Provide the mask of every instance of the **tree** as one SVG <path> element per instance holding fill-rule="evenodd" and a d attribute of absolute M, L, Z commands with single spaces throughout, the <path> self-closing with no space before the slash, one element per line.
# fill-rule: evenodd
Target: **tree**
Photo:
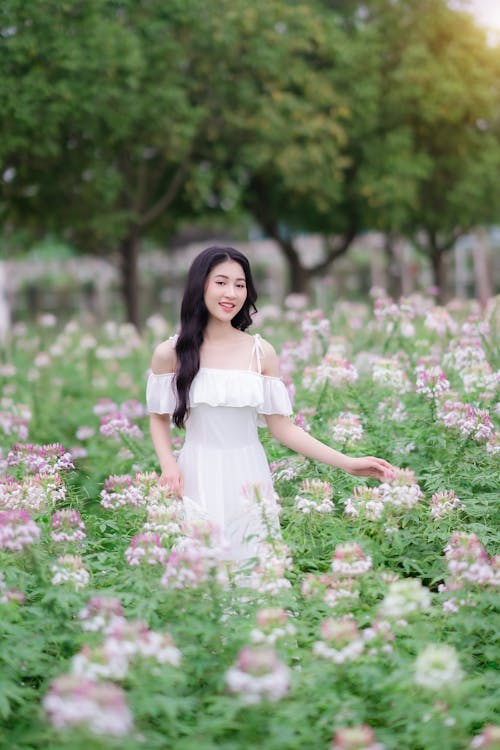
<path fill-rule="evenodd" d="M 411 237 L 417 249 L 430 260 L 435 284 L 441 291 L 445 287 L 443 256 L 454 246 L 456 239 L 476 226 L 497 221 L 500 216 L 499 48 L 490 48 L 484 33 L 468 14 L 452 10 L 444 0 L 411 0 L 396 3 L 383 0 L 372 4 L 372 13 L 367 22 L 378 28 L 385 40 L 383 75 L 384 105 L 381 114 L 381 127 L 388 133 L 403 126 L 410 135 L 413 158 L 418 159 L 424 168 L 411 210 L 393 223 L 385 216 L 382 226 L 389 231 L 400 231 Z"/>
<path fill-rule="evenodd" d="M 171 0 L 168 4 L 155 0 L 143 4 L 128 0 L 117 3 L 110 0 L 59 3 L 54 0 L 27 4 L 17 0 L 7 0 L 2 9 L 4 41 L 0 55 L 5 75 L 0 83 L 0 103 L 5 114 L 5 137 L 0 147 L 4 175 L 2 210 L 5 219 L 48 230 L 61 231 L 81 246 L 104 252 L 119 251 L 128 319 L 138 325 L 137 258 L 142 237 L 170 230 L 186 206 L 191 212 L 205 208 L 212 194 L 227 195 L 235 185 L 211 164 L 227 164 L 237 143 L 233 170 L 244 182 L 247 160 L 274 161 L 301 106 L 306 114 L 293 129 L 295 141 L 324 132 L 323 146 L 334 155 L 341 131 L 335 119 L 330 90 L 315 89 L 320 79 L 311 72 L 309 84 L 311 101 L 303 100 L 298 77 L 308 75 L 305 40 L 322 33 L 320 19 L 304 6 L 293 9 L 279 0 L 257 0 L 250 8 L 244 0 L 221 1 L 216 6 L 199 0 Z M 300 172 L 300 147 L 292 164 L 297 176 Z M 323 148 L 316 147 L 314 159 L 321 168 Z M 284 164 L 291 152 L 283 148 L 280 157 Z"/>

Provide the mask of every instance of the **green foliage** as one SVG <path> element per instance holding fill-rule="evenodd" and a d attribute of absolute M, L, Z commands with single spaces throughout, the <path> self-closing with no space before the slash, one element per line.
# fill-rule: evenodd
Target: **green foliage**
<path fill-rule="evenodd" d="M 487 454 L 483 446 L 438 423 L 428 399 L 412 390 L 401 397 L 409 415 L 405 422 L 385 422 L 376 409 L 392 389 L 373 382 L 361 365 L 370 354 L 407 355 L 410 373 L 423 351 L 444 354 L 450 341 L 427 329 L 418 315 L 414 339 L 402 338 L 396 329 L 390 335 L 368 322 L 353 335 L 345 305 L 332 311 L 333 344 L 346 346 L 348 357 L 360 363 L 360 380 L 337 388 L 305 388 L 302 367 L 295 372 L 296 408 L 316 410 L 311 417 L 314 435 L 331 443 L 331 425 L 342 410 L 351 409 L 359 414 L 366 432 L 351 453 L 374 453 L 413 469 L 425 496 L 412 508 L 375 520 L 345 516 L 345 501 L 363 480 L 305 461 L 298 475 L 275 483 L 282 502 L 282 533 L 293 554 L 292 589 L 278 596 L 257 599 L 236 589 L 224 590 L 210 582 L 202 589 L 167 590 L 160 585 L 161 566 L 131 568 L 125 561 L 125 549 L 146 518 L 146 508 L 103 509 L 98 500 L 106 476 L 157 468 L 150 440 L 123 439 L 123 445 L 100 435 L 94 407 L 100 398 L 111 397 L 118 406 L 131 397 L 143 401 L 144 376 L 155 337 L 149 330 L 140 341 L 131 327 L 106 324 L 96 340 L 74 321 L 60 332 L 41 328 L 18 334 L 11 357 L 17 368 L 15 375 L 2 371 L 3 392 L 32 410 L 29 441 L 41 443 L 61 441 L 66 448 L 75 444 L 77 427 L 91 426 L 97 433 L 77 442 L 87 453 L 77 460 L 77 470 L 66 476 L 67 505 L 81 510 L 88 535 L 81 552 L 92 577 L 87 589 L 51 585 L 51 566 L 61 549 L 50 537 L 50 511 L 36 514 L 43 540 L 24 553 L 0 552 L 0 563 L 7 585 L 25 593 L 26 603 L 0 603 L 0 722 L 6 747 L 23 749 L 83 750 L 88 747 L 134 750 L 144 746 L 235 750 L 260 744 L 274 750 L 327 749 L 335 727 L 368 723 L 388 750 L 435 748 L 462 750 L 487 723 L 498 723 L 498 597 L 493 589 L 473 585 L 463 595 L 468 602 L 455 613 L 445 613 L 438 588 L 447 575 L 443 551 L 453 531 L 475 532 L 491 556 L 500 549 L 498 458 Z M 129 620 L 143 619 L 154 630 L 170 632 L 184 657 L 180 669 L 137 664 L 123 682 L 134 717 L 135 731 L 120 741 L 78 732 L 58 732 L 48 725 L 40 704 L 51 680 L 69 670 L 72 658 L 84 644 L 98 644 L 99 634 L 83 631 L 77 615 L 92 594 L 119 596 Z M 422 579 L 432 592 L 432 608 L 396 628 L 392 651 L 367 653 L 359 660 L 338 665 L 319 659 L 312 651 L 323 618 L 351 613 L 362 628 L 372 625 L 387 588 L 382 573 Z M 224 675 L 250 637 L 258 606 L 286 606 L 297 631 L 292 641 L 278 646 L 280 658 L 292 668 L 291 693 L 279 703 L 245 706 L 225 692 Z M 304 598 L 300 590 L 305 574 L 328 572 L 336 544 L 356 541 L 373 560 L 373 569 L 362 578 L 358 599 L 339 602 L 333 610 L 324 601 Z M 428 643 L 445 643 L 456 647 L 465 678 L 455 689 L 437 696 L 418 688 L 413 681 L 415 657 Z M 332 513 L 305 515 L 297 511 L 294 500 L 303 478 L 319 478 L 332 483 L 334 506 Z M 439 519 L 430 517 L 430 498 L 434 492 L 453 488 L 465 507 Z M 297 322 L 272 321 L 276 340 L 296 335 Z M 276 460 L 288 454 L 264 432 L 262 436 L 269 459 Z M 38 380 L 32 362 L 37 352 L 49 352 L 50 362 L 37 366 Z M 322 341 L 304 364 L 315 365 L 323 353 Z M 485 344 L 494 345 L 496 333 L 486 334 Z M 7 452 L 12 436 L 5 435 L 1 445 Z M 461 383 L 458 377 L 452 386 L 460 392 Z M 146 417 L 138 420 L 147 433 Z"/>

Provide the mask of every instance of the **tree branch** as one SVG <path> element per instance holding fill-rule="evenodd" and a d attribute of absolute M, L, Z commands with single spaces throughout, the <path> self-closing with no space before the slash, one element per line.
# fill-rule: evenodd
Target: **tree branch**
<path fill-rule="evenodd" d="M 144 227 L 151 223 L 155 220 L 169 207 L 176 197 L 188 172 L 192 162 L 192 154 L 189 152 L 177 169 L 166 191 L 149 210 L 140 217 L 137 223 L 139 227 Z"/>
<path fill-rule="evenodd" d="M 358 233 L 354 229 L 350 229 L 347 233 L 340 238 L 338 238 L 338 244 L 336 244 L 335 240 L 329 245 L 329 249 L 325 258 L 314 266 L 310 268 L 310 272 L 314 275 L 317 275 L 327 270 L 330 265 L 333 261 L 347 252 Z"/>

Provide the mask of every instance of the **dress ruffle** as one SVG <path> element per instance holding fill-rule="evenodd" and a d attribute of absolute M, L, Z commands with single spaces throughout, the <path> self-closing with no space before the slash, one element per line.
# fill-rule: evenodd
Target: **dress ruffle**
<path fill-rule="evenodd" d="M 206 368 L 200 368 L 193 381 L 190 392 L 190 408 L 194 408 L 199 404 L 207 404 L 214 407 L 220 406 L 233 407 L 251 407 L 256 409 L 257 414 L 264 415 L 279 414 L 289 416 L 293 411 L 288 393 L 284 384 L 279 378 L 263 375 L 251 370 L 230 370 Z M 157 374 L 151 373 L 148 379 L 146 393 L 147 408 L 148 412 L 163 414 L 172 414 L 176 405 L 175 373 Z M 260 419 L 258 424 L 265 425 L 265 421 Z"/>

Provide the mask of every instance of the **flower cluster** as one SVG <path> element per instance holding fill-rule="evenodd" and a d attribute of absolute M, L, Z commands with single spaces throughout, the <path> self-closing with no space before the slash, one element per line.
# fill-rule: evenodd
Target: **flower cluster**
<path fill-rule="evenodd" d="M 360 422 L 359 416 L 350 412 L 341 412 L 333 426 L 331 432 L 333 441 L 345 445 L 351 445 L 361 440 L 363 436 L 363 428 Z"/>
<path fill-rule="evenodd" d="M 424 327 L 428 330 L 435 332 L 441 337 L 445 336 L 448 333 L 455 335 L 458 330 L 458 326 L 449 313 L 444 307 L 434 306 L 433 308 L 427 311 L 424 321 Z"/>
<path fill-rule="evenodd" d="M 126 703 L 124 691 L 118 686 L 111 683 L 96 682 L 89 679 L 81 679 L 78 675 L 64 674 L 52 681 L 48 691 L 43 700 L 43 706 L 52 725 L 58 729 L 63 729 L 73 727 L 82 727 L 96 735 L 127 736 L 133 728 L 132 716 Z"/>
<path fill-rule="evenodd" d="M 363 485 L 361 486 L 353 487 L 352 496 L 348 498 L 345 503 L 344 514 L 355 518 L 359 517 L 374 521 L 382 518 L 384 511 L 384 502 L 378 487 L 373 488 Z"/>
<path fill-rule="evenodd" d="M 104 481 L 104 488 L 100 494 L 102 506 L 109 509 L 114 509 L 128 505 L 135 506 L 145 505 L 145 500 L 139 488 L 134 484 L 131 475 L 111 475 Z"/>
<path fill-rule="evenodd" d="M 85 529 L 85 525 L 79 511 L 74 509 L 63 509 L 55 512 L 52 517 L 51 522 L 52 529 L 51 534 L 52 539 L 57 542 L 69 542 L 73 543 L 82 541 L 86 538 Z"/>
<path fill-rule="evenodd" d="M 306 388 L 315 389 L 327 383 L 334 388 L 340 388 L 347 384 L 353 383 L 358 379 L 359 375 L 357 370 L 353 364 L 339 354 L 333 353 L 327 353 L 317 367 L 313 366 L 307 366 L 304 370 L 302 382 Z"/>
<path fill-rule="evenodd" d="M 500 586 L 500 557 L 490 558 L 486 550 L 480 542 L 476 534 L 463 532 L 454 532 L 449 542 L 445 548 L 445 555 L 447 562 L 449 576 L 446 586 L 440 590 L 458 590 L 472 586 Z"/>
<path fill-rule="evenodd" d="M 238 586 L 250 588 L 264 595 L 277 596 L 283 591 L 291 587 L 290 581 L 285 577 L 285 573 L 292 568 L 292 560 L 288 546 L 275 540 L 271 542 L 263 542 L 259 545 L 258 554 L 258 562 L 249 570 L 244 568 L 236 572 L 235 581 Z"/>
<path fill-rule="evenodd" d="M 14 477 L 6 476 L 0 483 L 0 508 L 9 509 L 24 509 L 34 513 L 42 512 L 59 502 L 64 500 L 66 495 L 66 488 L 59 474 L 52 474 L 48 475 L 28 475 L 18 482 Z"/>
<path fill-rule="evenodd" d="M 55 585 L 61 585 L 67 583 L 72 583 L 77 591 L 89 584 L 90 578 L 89 573 L 85 567 L 81 555 L 65 554 L 57 558 L 57 562 L 52 564 L 51 568 L 53 575 L 51 582 Z"/>
<path fill-rule="evenodd" d="M 250 705 L 257 704 L 264 700 L 275 702 L 284 697 L 288 693 L 290 682 L 290 673 L 288 667 L 281 662 L 273 649 L 267 646 L 245 646 L 239 653 L 236 663 L 226 672 L 225 680 L 228 691 L 233 694 L 240 696 L 243 703 Z"/>
<path fill-rule="evenodd" d="M 356 659 L 363 652 L 364 646 L 364 641 L 356 623 L 350 616 L 344 616 L 337 619 L 328 619 L 323 621 L 320 628 L 321 632 L 322 640 L 318 641 L 313 644 L 313 654 L 329 660 L 337 664 L 341 664 Z"/>
<path fill-rule="evenodd" d="M 40 529 L 27 511 L 20 509 L 0 511 L 0 549 L 12 551 L 21 551 L 26 547 L 39 540 L 40 536 Z"/>
<path fill-rule="evenodd" d="M 131 541 L 129 546 L 125 552 L 125 556 L 129 564 L 133 566 L 137 566 L 144 563 L 149 565 L 160 564 L 165 564 L 167 557 L 167 551 L 163 546 L 159 535 L 152 532 L 144 532 L 134 536 Z"/>
<path fill-rule="evenodd" d="M 416 375 L 416 392 L 432 399 L 440 399 L 450 391 L 450 384 L 445 374 L 439 365 L 431 365 L 427 366 L 424 362 L 420 362 L 415 369 Z"/>
<path fill-rule="evenodd" d="M 124 619 L 124 612 L 120 600 L 115 597 L 94 596 L 90 598 L 84 608 L 80 611 L 78 616 L 82 623 L 82 628 L 86 631 L 107 633 L 116 620 L 120 620 Z"/>
<path fill-rule="evenodd" d="M 168 557 L 161 583 L 165 588 L 179 589 L 200 587 L 210 580 L 214 580 L 223 586 L 228 581 L 224 570 L 213 557 L 209 555 L 196 543 L 186 544 L 173 550 Z"/>
<path fill-rule="evenodd" d="M 96 416 L 101 416 L 108 415 L 112 414 L 116 412 L 118 408 L 116 403 L 109 398 L 101 398 L 94 404 L 93 411 Z"/>
<path fill-rule="evenodd" d="M 391 397 L 387 397 L 380 402 L 377 407 L 377 415 L 382 419 L 400 423 L 407 420 L 408 416 L 405 406 L 401 400 Z"/>
<path fill-rule="evenodd" d="M 303 596 L 309 599 L 313 598 L 320 599 L 329 607 L 333 607 L 344 601 L 351 601 L 359 597 L 359 591 L 355 584 L 355 579 L 351 578 L 340 577 L 331 573 L 325 573 L 320 575 L 306 574 L 302 582 L 301 591 Z"/>
<path fill-rule="evenodd" d="M 137 473 L 133 479 L 130 474 L 120 475 L 111 475 L 105 480 L 103 489 L 100 494 L 102 506 L 108 509 L 115 509 L 126 506 L 138 507 L 143 506 L 161 505 L 169 506 L 173 499 L 172 493 L 166 485 L 160 484 L 158 475 L 154 472 Z"/>
<path fill-rule="evenodd" d="M 326 513 L 333 511 L 334 505 L 331 499 L 332 493 L 332 488 L 330 482 L 324 482 L 318 479 L 307 479 L 302 481 L 299 494 L 295 498 L 295 508 L 305 514 L 311 513 L 311 511 L 319 513 Z"/>
<path fill-rule="evenodd" d="M 400 394 L 406 393 L 411 390 L 411 384 L 407 373 L 398 357 L 389 358 L 377 357 L 374 361 L 372 367 L 372 378 L 374 383 L 384 388 L 388 388 L 395 393 Z"/>
<path fill-rule="evenodd" d="M 323 311 L 320 308 L 315 310 L 309 310 L 305 312 L 302 318 L 301 325 L 302 332 L 305 337 L 310 337 L 318 334 L 321 337 L 328 337 L 330 330 L 330 321 L 324 315 Z"/>
<path fill-rule="evenodd" d="M 178 537 L 181 532 L 181 527 L 183 519 L 183 504 L 179 501 L 172 500 L 168 505 L 149 505 L 147 511 L 147 520 L 143 525 L 142 532 L 150 532 L 158 535 L 162 543 L 170 539 Z"/>
<path fill-rule="evenodd" d="M 29 408 L 24 405 L 15 403 L 13 400 L 3 397 L 0 401 L 0 431 L 5 435 L 12 436 L 20 440 L 27 440 L 29 431 L 28 427 L 32 416 Z"/>
<path fill-rule="evenodd" d="M 306 465 L 303 459 L 295 456 L 288 458 L 284 458 L 271 463 L 270 467 L 274 483 L 275 482 L 284 481 L 288 481 L 293 479 L 300 475 L 305 469 Z"/>
<path fill-rule="evenodd" d="M 84 645 L 79 653 L 73 657 L 71 668 L 72 673 L 88 679 L 104 679 L 123 680 L 127 675 L 132 661 L 139 660 L 152 660 L 158 664 L 167 664 L 177 667 L 181 661 L 181 653 L 176 647 L 169 633 L 162 633 L 150 630 L 146 624 L 140 621 L 129 622 L 123 618 L 114 617 L 107 627 L 105 637 L 101 644 L 94 646 Z"/>
<path fill-rule="evenodd" d="M 379 489 L 382 500 L 385 506 L 389 506 L 393 509 L 411 509 L 424 497 L 413 472 L 407 469 L 396 469 L 394 478 L 389 482 L 384 482 L 379 485 Z"/>
<path fill-rule="evenodd" d="M 17 589 L 9 589 L 5 581 L 4 575 L 2 571 L 0 571 L 0 604 L 6 604 L 10 602 L 15 602 L 23 604 L 25 601 L 25 595 Z"/>
<path fill-rule="evenodd" d="M 449 645 L 429 644 L 418 656 L 415 663 L 415 667 L 414 680 L 417 685 L 431 691 L 439 691 L 454 688 L 462 681 L 463 673 L 455 649 Z"/>
<path fill-rule="evenodd" d="M 137 439 L 141 439 L 144 435 L 138 425 L 134 424 L 128 416 L 122 412 L 116 411 L 105 415 L 101 417 L 100 428 L 100 433 L 107 437 L 112 437 L 119 442 L 121 437 L 125 436 Z"/>
<path fill-rule="evenodd" d="M 483 728 L 480 734 L 475 736 L 471 741 L 470 746 L 470 750 L 500 750 L 500 726 L 498 725 L 489 724 Z"/>
<path fill-rule="evenodd" d="M 465 505 L 457 498 L 454 491 L 450 490 L 451 491 L 443 491 L 435 493 L 432 495 L 430 507 L 430 514 L 435 520 L 439 520 L 453 512 L 455 510 L 461 510 L 465 509 Z"/>
<path fill-rule="evenodd" d="M 438 406 L 437 417 L 445 426 L 457 429 L 464 438 L 468 438 L 480 443 L 486 443 L 486 448 L 489 453 L 496 453 L 498 450 L 498 437 L 488 410 L 477 408 L 470 404 L 466 404 L 461 402 L 448 400 L 443 402 Z"/>
<path fill-rule="evenodd" d="M 488 361 L 479 337 L 465 336 L 452 340 L 448 351 L 444 356 L 443 360 L 446 366 L 455 371 L 462 381 L 463 388 L 466 393 L 479 393 L 483 397 L 492 398 L 500 380 L 500 373 L 493 371 Z"/>
<path fill-rule="evenodd" d="M 53 475 L 59 472 L 74 469 L 74 465 L 72 459 L 71 454 L 63 449 L 62 445 L 58 443 L 44 445 L 40 445 L 25 443 L 16 443 L 12 447 L 7 456 L 7 463 L 11 466 L 21 466 L 27 474 Z"/>
<path fill-rule="evenodd" d="M 359 597 L 357 580 L 372 569 L 372 560 L 363 550 L 359 544 L 351 543 L 337 545 L 333 555 L 330 573 L 324 573 L 319 575 L 307 574 L 304 579 L 301 586 L 302 594 L 307 598 L 321 598 L 328 606 L 333 607 L 344 601 L 351 601 Z"/>
<path fill-rule="evenodd" d="M 287 612 L 281 607 L 277 608 L 266 608 L 258 610 L 256 617 L 256 627 L 250 632 L 250 640 L 256 644 L 266 644 L 272 646 L 280 639 L 294 635 L 295 631 L 295 627 L 288 620 Z"/>
<path fill-rule="evenodd" d="M 377 742 L 373 729 L 366 725 L 362 725 L 354 727 L 344 727 L 337 730 L 332 741 L 330 750 L 384 750 L 384 745 Z"/>
<path fill-rule="evenodd" d="M 417 579 L 410 578 L 394 581 L 389 585 L 389 589 L 379 607 L 379 613 L 380 617 L 390 620 L 402 620 L 415 614 L 422 611 L 426 611 L 430 608 L 431 602 L 430 594 L 427 588 L 423 587 L 421 581 Z"/>
<path fill-rule="evenodd" d="M 334 552 L 332 563 L 332 572 L 341 577 L 356 577 L 361 576 L 368 572 L 372 567 L 372 562 L 371 557 L 365 554 L 361 546 L 356 543 L 346 543 L 337 545 Z"/>
<path fill-rule="evenodd" d="M 361 518 L 373 521 L 398 517 L 403 512 L 412 508 L 423 498 L 423 494 L 412 471 L 405 469 L 396 469 L 394 478 L 389 482 L 383 482 L 376 489 L 365 486 L 358 486 L 353 489 L 353 494 L 345 502 L 344 514 L 355 518 Z M 388 530 L 393 527 L 387 526 Z"/>

